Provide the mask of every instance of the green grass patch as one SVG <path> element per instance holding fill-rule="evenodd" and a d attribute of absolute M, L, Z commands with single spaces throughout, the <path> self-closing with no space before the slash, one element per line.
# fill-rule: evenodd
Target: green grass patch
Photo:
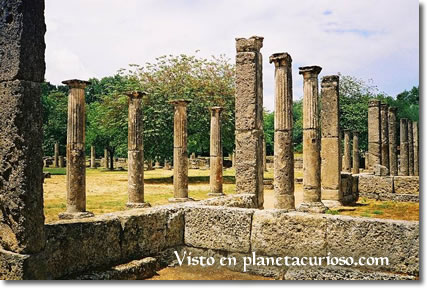
<path fill-rule="evenodd" d="M 43 168 L 43 172 L 46 173 L 50 173 L 52 175 L 66 175 L 66 168 Z"/>

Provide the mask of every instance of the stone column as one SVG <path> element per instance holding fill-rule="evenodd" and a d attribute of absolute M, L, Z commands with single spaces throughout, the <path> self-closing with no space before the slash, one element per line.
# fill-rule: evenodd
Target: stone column
<path fill-rule="evenodd" d="M 381 126 L 381 165 L 385 166 L 388 170 L 389 171 L 390 170 L 389 151 L 389 141 L 388 120 L 388 114 L 389 106 L 386 104 L 381 104 L 380 108 Z"/>
<path fill-rule="evenodd" d="M 401 119 L 400 120 L 400 158 L 399 175 L 402 176 L 409 176 L 409 154 L 408 135 L 408 123 L 407 125 L 408 119 L 404 118 L 403 118 Z"/>
<path fill-rule="evenodd" d="M 287 53 L 277 53 L 270 56 L 270 63 L 274 63 L 275 67 L 275 109 L 274 156 L 274 207 L 278 209 L 295 209 L 294 182 L 294 160 L 293 141 L 292 137 L 293 133 L 293 116 L 292 69 L 292 57 Z"/>
<path fill-rule="evenodd" d="M 413 130 L 412 121 L 408 119 L 408 129 L 407 127 L 408 135 L 408 170 L 409 176 L 414 176 L 414 153 L 413 134 Z"/>
<path fill-rule="evenodd" d="M 108 150 L 106 147 L 104 150 L 104 168 L 107 169 L 109 168 L 108 162 L 109 164 Z"/>
<path fill-rule="evenodd" d="M 44 36 L 46 29 L 44 19 L 44 0 L 25 1 L 14 0 L 0 1 L 0 123 L 0 249 L 18 253 L 29 254 L 36 253 L 44 248 L 45 244 L 43 202 L 43 173 L 42 144 L 43 134 L 42 121 L 41 84 L 44 80 L 45 66 L 45 45 Z M 26 277 L 23 266 L 29 261 L 20 258 L 14 268 L 12 261 L 4 266 L 0 262 L 0 272 L 4 267 L 11 273 L 17 273 L 22 279 Z"/>
<path fill-rule="evenodd" d="M 367 169 L 371 169 L 377 164 L 381 164 L 381 123 L 380 108 L 381 102 L 376 99 L 372 99 L 369 101 L 368 116 L 368 146 L 369 160 L 368 158 L 369 166 Z"/>
<path fill-rule="evenodd" d="M 59 158 L 59 166 L 60 168 L 64 168 L 65 166 L 64 156 L 60 155 Z"/>
<path fill-rule="evenodd" d="M 321 133 L 321 198 L 323 203 L 329 207 L 339 206 L 342 204 L 343 194 L 341 188 L 341 174 L 342 166 L 340 128 L 339 120 L 340 116 L 339 103 L 339 76 L 335 75 L 323 77 L 321 85 L 322 93 L 321 101 L 322 105 L 321 116 L 321 122 L 322 124 Z"/>
<path fill-rule="evenodd" d="M 57 168 L 59 167 L 59 144 L 57 141 L 54 146 L 54 167 Z"/>
<path fill-rule="evenodd" d="M 350 142 L 351 134 L 350 136 L 351 131 L 347 129 L 345 130 L 344 131 L 344 150 L 343 167 L 343 171 L 347 172 L 351 172 L 351 147 Z"/>
<path fill-rule="evenodd" d="M 241 194 L 251 194 L 255 195 L 255 203 L 258 208 L 262 209 L 264 200 L 263 189 L 263 115 L 263 93 L 262 70 L 262 54 L 259 52 L 263 45 L 263 37 L 252 36 L 248 39 L 242 38 L 236 38 L 236 86 L 235 109 L 235 135 L 236 149 L 235 153 L 236 183 L 236 193 Z"/>
<path fill-rule="evenodd" d="M 318 83 L 318 75 L 322 69 L 320 66 L 308 66 L 306 67 L 300 67 L 300 74 L 302 74 L 304 79 L 303 86 L 304 91 L 303 102 L 303 203 L 300 205 L 299 210 L 307 212 L 324 213 L 327 209 L 321 201 L 321 169 L 319 123 L 319 114 Z"/>
<path fill-rule="evenodd" d="M 95 169 L 97 168 L 96 165 L 96 159 L 95 146 L 91 145 L 91 168 Z"/>
<path fill-rule="evenodd" d="M 85 88 L 90 82 L 75 79 L 61 82 L 69 87 L 68 110 L 67 133 L 67 163 L 66 167 L 67 173 L 67 212 L 58 214 L 60 219 L 67 219 L 91 217 L 94 214 L 86 211 L 86 178 L 85 139 Z"/>
<path fill-rule="evenodd" d="M 222 107 L 213 107 L 210 109 L 211 113 L 210 140 L 210 193 L 207 195 L 214 196 L 223 196 L 223 155 L 222 151 L 221 128 L 221 113 L 223 109 Z"/>
<path fill-rule="evenodd" d="M 134 92 L 127 93 L 128 99 L 128 203 L 125 205 L 129 208 L 143 208 L 151 206 L 144 202 L 144 168 L 143 133 L 143 119 L 142 98 L 147 93 L 134 91 Z"/>
<path fill-rule="evenodd" d="M 192 199 L 188 197 L 188 163 L 187 140 L 187 106 L 190 102 L 190 100 L 185 100 L 181 99 L 179 100 L 173 100 L 168 103 L 174 104 L 174 141 L 173 170 L 174 198 L 170 198 L 168 202 L 180 202 L 191 201 Z"/>
<path fill-rule="evenodd" d="M 397 137 L 396 130 L 397 126 L 396 121 L 396 108 L 394 107 L 389 107 L 388 113 L 388 117 L 389 149 L 389 167 L 390 167 L 389 171 L 391 176 L 397 176 L 398 174 L 397 148 Z"/>
<path fill-rule="evenodd" d="M 231 157 L 232 164 L 232 168 L 235 168 L 235 154 L 236 153 L 232 152 Z"/>
<path fill-rule="evenodd" d="M 413 137 L 414 163 L 414 176 L 419 176 L 419 139 L 418 122 L 414 121 L 413 124 Z"/>
<path fill-rule="evenodd" d="M 357 131 L 353 131 L 353 157 L 352 174 L 359 174 L 360 172 L 360 164 L 359 145 L 359 132 Z"/>
<path fill-rule="evenodd" d="M 266 143 L 265 136 L 264 134 L 263 141 L 263 171 L 265 172 L 269 171 L 267 169 L 267 160 Z"/>

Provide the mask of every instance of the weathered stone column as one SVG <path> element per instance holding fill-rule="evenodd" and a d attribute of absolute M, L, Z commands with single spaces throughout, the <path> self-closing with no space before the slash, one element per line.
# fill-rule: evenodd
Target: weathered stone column
<path fill-rule="evenodd" d="M 44 36 L 46 29 L 44 19 L 44 0 L 25 1 L 14 0 L 0 1 L 0 131 L 0 249 L 18 253 L 29 254 L 35 253 L 43 249 L 45 245 L 43 204 L 43 172 L 42 146 L 43 132 L 42 123 L 41 84 L 44 80 L 45 66 L 45 47 Z M 27 278 L 24 269 L 26 260 L 18 260 L 15 268 L 13 263 L 5 263 L 5 266 L 0 265 L 0 270 L 5 267 L 7 271 L 13 274 L 10 278 L 15 277 Z"/>
<path fill-rule="evenodd" d="M 86 182 L 85 136 L 85 88 L 90 82 L 74 79 L 61 82 L 70 88 L 68 102 L 67 140 L 67 212 L 58 214 L 60 219 L 67 219 L 91 217 L 94 214 L 86 211 Z"/>
<path fill-rule="evenodd" d="M 293 141 L 292 137 L 293 133 L 293 114 L 292 69 L 292 57 L 287 53 L 278 53 L 270 56 L 270 63 L 274 63 L 275 67 L 275 121 L 274 158 L 274 207 L 278 209 L 295 209 L 294 182 L 294 160 Z"/>
<path fill-rule="evenodd" d="M 266 145 L 266 141 L 264 136 L 263 139 L 263 171 L 265 172 L 269 171 L 267 169 L 267 158 Z"/>
<path fill-rule="evenodd" d="M 223 109 L 222 107 L 213 107 L 210 109 L 211 113 L 210 140 L 210 193 L 207 195 L 214 196 L 223 196 L 223 155 L 222 151 L 221 128 L 221 113 Z"/>
<path fill-rule="evenodd" d="M 91 145 L 91 168 L 95 169 L 97 168 L 96 165 L 96 159 L 95 146 Z"/>
<path fill-rule="evenodd" d="M 236 153 L 232 152 L 231 157 L 232 164 L 232 168 L 235 168 L 235 154 Z"/>
<path fill-rule="evenodd" d="M 188 197 L 188 163 L 187 140 L 187 106 L 190 101 L 181 99 L 179 100 L 173 100 L 168 103 L 174 104 L 174 141 L 173 170 L 174 198 L 170 198 L 168 202 L 180 202 L 191 201 L 192 199 Z"/>
<path fill-rule="evenodd" d="M 57 141 L 54 145 L 54 167 L 57 168 L 59 167 L 59 144 Z"/>
<path fill-rule="evenodd" d="M 396 108 L 394 107 L 389 107 L 388 113 L 388 117 L 389 149 L 389 167 L 390 167 L 389 171 L 391 176 L 397 176 L 398 174 L 397 148 L 397 135 L 396 131 L 397 127 L 396 118 Z"/>
<path fill-rule="evenodd" d="M 263 146 L 262 142 L 263 138 L 263 93 L 262 70 L 262 54 L 260 53 L 263 43 L 263 37 L 254 36 L 248 39 L 242 38 L 236 38 L 236 81 L 235 114 L 236 155 L 235 153 L 236 183 L 236 192 L 239 194 L 251 194 L 256 195 L 255 199 L 257 208 L 263 208 L 264 197 L 263 193 Z"/>
<path fill-rule="evenodd" d="M 64 161 L 65 163 L 64 156 L 60 155 L 59 158 L 59 166 L 60 168 L 64 168 L 65 166 L 65 165 Z"/>
<path fill-rule="evenodd" d="M 414 159 L 414 176 L 419 176 L 419 139 L 418 122 L 414 121 L 413 124 L 413 141 Z"/>
<path fill-rule="evenodd" d="M 303 86 L 304 91 L 303 102 L 303 203 L 300 205 L 299 210 L 307 212 L 324 213 L 327 209 L 321 201 L 321 167 L 319 129 L 319 114 L 318 83 L 318 75 L 322 69 L 320 66 L 309 66 L 307 67 L 300 67 L 300 74 L 302 74 L 304 79 Z"/>
<path fill-rule="evenodd" d="M 408 119 L 404 118 L 403 118 L 401 119 L 400 120 L 400 158 L 399 175 L 402 176 L 409 176 L 409 153 L 408 134 L 408 123 L 407 125 Z"/>
<path fill-rule="evenodd" d="M 351 134 L 350 136 L 351 131 L 347 129 L 345 130 L 344 131 L 344 150 L 343 167 L 343 171 L 348 172 L 352 171 L 351 170 L 351 147 L 350 142 Z"/>
<path fill-rule="evenodd" d="M 104 168 L 106 169 L 110 168 L 109 167 L 108 163 L 109 165 L 108 149 L 106 147 L 104 150 Z"/>
<path fill-rule="evenodd" d="M 144 165 L 143 130 L 143 119 L 142 98 L 147 93 L 134 91 L 134 92 L 127 93 L 128 99 L 128 203 L 125 205 L 129 208 L 143 208 L 151 206 L 144 202 Z"/>
<path fill-rule="evenodd" d="M 329 207 L 339 206 L 342 204 L 343 194 L 341 188 L 341 181 L 342 159 L 341 154 L 340 131 L 339 116 L 340 118 L 339 101 L 339 76 L 335 75 L 323 77 L 321 85 L 322 90 L 321 97 L 322 108 L 321 113 L 321 122 L 322 124 L 321 133 L 321 198 L 323 203 Z"/>
<path fill-rule="evenodd" d="M 409 176 L 414 176 L 414 153 L 413 134 L 413 130 L 412 121 L 408 119 L 408 129 L 407 127 L 408 135 L 408 170 Z"/>
<path fill-rule="evenodd" d="M 381 126 L 381 165 L 386 167 L 389 171 L 390 169 L 389 152 L 389 141 L 388 120 L 388 114 L 389 106 L 386 104 L 381 104 L 380 108 Z"/>
<path fill-rule="evenodd" d="M 360 172 L 360 164 L 359 145 L 359 132 L 357 131 L 353 131 L 353 157 L 352 174 L 359 174 Z"/>
<path fill-rule="evenodd" d="M 381 164 L 381 123 L 380 108 L 381 102 L 376 99 L 372 99 L 369 101 L 368 116 L 368 146 L 369 160 L 368 158 L 369 165 L 368 169 L 372 169 L 376 164 Z"/>

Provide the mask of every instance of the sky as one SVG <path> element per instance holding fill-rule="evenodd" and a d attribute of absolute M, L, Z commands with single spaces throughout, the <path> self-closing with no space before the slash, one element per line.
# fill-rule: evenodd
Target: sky
<path fill-rule="evenodd" d="M 354 76 L 367 82 L 372 80 L 379 89 L 392 97 L 419 84 L 419 2 L 411 0 L 245 0 L 174 0 L 46 0 L 45 14 L 47 27 L 46 40 L 46 80 L 58 85 L 63 80 L 74 78 L 85 80 L 93 77 L 100 78 L 113 75 L 121 68 L 127 68 L 129 64 L 143 64 L 163 55 L 195 54 L 201 57 L 224 54 L 229 58 L 231 63 L 235 63 L 235 37 L 264 36 L 263 59 L 264 107 L 272 111 L 274 107 L 274 66 L 268 63 L 269 55 L 279 52 L 288 52 L 293 60 L 293 95 L 295 100 L 302 97 L 302 76 L 298 74 L 298 67 L 316 65 L 323 67 L 320 77 L 339 73 Z"/>

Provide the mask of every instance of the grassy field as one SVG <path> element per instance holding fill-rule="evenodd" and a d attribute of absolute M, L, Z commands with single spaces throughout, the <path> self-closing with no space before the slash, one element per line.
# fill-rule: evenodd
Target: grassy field
<path fill-rule="evenodd" d="M 111 171 L 103 169 L 87 169 L 86 180 L 87 210 L 96 214 L 100 214 L 123 210 L 127 201 L 127 171 Z M 341 207 L 333 209 L 328 213 L 334 214 L 349 215 L 365 217 L 410 220 L 419 220 L 419 203 L 382 202 L 362 198 L 357 205 L 350 207 Z M 65 168 L 47 168 L 43 171 L 52 173 L 52 178 L 45 179 L 44 188 L 44 198 L 46 223 L 58 220 L 58 213 L 66 211 L 66 183 Z M 172 170 L 157 170 L 145 171 L 145 201 L 154 206 L 167 204 L 169 198 L 173 197 Z M 189 169 L 189 197 L 200 200 L 208 198 L 209 186 L 209 170 L 197 170 Z M 235 169 L 224 169 L 224 194 L 235 194 Z M 273 190 L 265 190 L 264 195 L 265 201 L 264 205 L 265 209 L 273 208 L 274 195 Z M 295 184 L 296 205 L 302 201 L 302 184 Z M 265 172 L 265 179 L 273 179 L 273 170 Z M 295 171 L 295 177 L 302 177 L 302 171 Z"/>

